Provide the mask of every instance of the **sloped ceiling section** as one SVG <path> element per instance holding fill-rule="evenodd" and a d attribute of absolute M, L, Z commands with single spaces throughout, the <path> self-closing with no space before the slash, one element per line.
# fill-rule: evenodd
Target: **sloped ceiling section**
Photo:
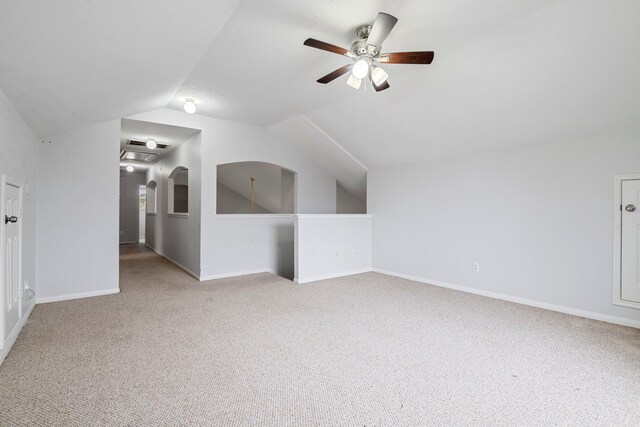
<path fill-rule="evenodd" d="M 617 0 L 611 2 L 571 0 L 556 2 L 482 34 L 456 47 L 436 47 L 436 61 L 426 70 L 417 66 L 387 65 L 391 89 L 381 93 L 359 93 L 305 114 L 313 121 L 331 134 L 369 167 L 464 155 L 475 152 L 539 143 L 551 143 L 634 126 L 640 119 L 640 45 L 640 2 Z M 420 44 L 433 45 L 427 41 Z"/>
<path fill-rule="evenodd" d="M 183 1 L 163 0 L 109 1 L 66 0 L 62 1 L 36 0 L 6 0 L 0 7 L 0 86 L 27 123 L 39 135 L 46 135 L 164 107 L 168 104 L 224 25 L 240 0 L 189 0 Z"/>
<path fill-rule="evenodd" d="M 354 157 L 336 141 L 313 122 L 304 116 L 299 115 L 270 126 L 269 130 L 288 141 L 292 146 L 308 158 L 312 159 L 339 182 L 344 188 L 362 202 L 366 204 L 366 180 L 367 168 Z"/>
<path fill-rule="evenodd" d="M 632 126 L 640 119 L 640 27 L 640 2 L 633 0 L 348 0 L 280 0 L 274 3 L 261 0 L 189 0 L 85 1 L 6 0 L 0 6 L 0 87 L 37 134 L 45 135 L 165 107 L 181 110 L 185 97 L 195 97 L 199 114 L 269 127 L 272 131 L 302 144 L 312 157 L 327 157 L 327 136 L 367 167 L 462 155 L 473 152 L 577 138 L 598 132 Z M 354 30 L 361 24 L 371 23 L 379 10 L 391 13 L 400 20 L 383 46 L 385 51 L 434 50 L 436 54 L 433 65 L 386 65 L 391 88 L 385 92 L 355 91 L 345 86 L 346 75 L 325 86 L 315 80 L 349 62 L 347 58 L 301 45 L 308 36 L 348 48 L 355 39 Z"/>

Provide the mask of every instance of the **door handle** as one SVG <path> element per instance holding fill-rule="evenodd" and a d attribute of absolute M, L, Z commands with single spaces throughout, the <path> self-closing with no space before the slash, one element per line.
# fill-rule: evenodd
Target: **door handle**
<path fill-rule="evenodd" d="M 625 206 L 625 210 L 628 212 L 632 212 L 636 211 L 636 206 L 632 204 L 629 204 Z"/>
<path fill-rule="evenodd" d="M 14 216 L 8 217 L 10 216 L 5 215 L 5 224 L 10 223 L 17 223 L 18 219 L 18 217 Z"/>

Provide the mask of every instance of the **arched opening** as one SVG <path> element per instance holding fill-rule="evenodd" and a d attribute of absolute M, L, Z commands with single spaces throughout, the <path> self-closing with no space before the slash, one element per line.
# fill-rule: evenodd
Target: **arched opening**
<path fill-rule="evenodd" d="M 157 183 L 152 180 L 146 185 L 146 214 L 157 214 Z"/>
<path fill-rule="evenodd" d="M 188 214 L 188 188 L 189 184 L 188 177 L 188 169 L 184 167 L 180 166 L 173 170 L 169 176 L 168 183 L 168 214 Z"/>
<path fill-rule="evenodd" d="M 254 161 L 244 161 L 217 165 L 217 187 L 216 214 L 294 214 L 296 209 L 295 172 L 276 164 Z"/>

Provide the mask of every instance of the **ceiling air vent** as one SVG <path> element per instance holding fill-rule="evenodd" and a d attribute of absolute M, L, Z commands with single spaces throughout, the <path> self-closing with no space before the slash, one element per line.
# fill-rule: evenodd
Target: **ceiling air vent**
<path fill-rule="evenodd" d="M 137 161 L 150 162 L 154 160 L 157 156 L 157 154 L 144 152 L 130 151 L 122 150 L 120 156 L 120 160 L 133 160 Z"/>
<path fill-rule="evenodd" d="M 136 146 L 146 146 L 146 142 L 134 140 L 129 140 L 129 145 Z M 163 149 L 167 148 L 167 145 L 165 144 L 157 143 L 157 148 L 159 149 Z"/>

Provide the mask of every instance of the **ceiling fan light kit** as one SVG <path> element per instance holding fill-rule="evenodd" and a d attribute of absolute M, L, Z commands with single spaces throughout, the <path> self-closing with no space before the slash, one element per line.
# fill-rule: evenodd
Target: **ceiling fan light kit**
<path fill-rule="evenodd" d="M 379 12 L 373 25 L 362 25 L 356 29 L 357 40 L 347 49 L 311 38 L 305 40 L 304 45 L 349 57 L 354 63 L 342 67 L 318 79 L 317 83 L 326 84 L 351 71 L 346 83 L 355 89 L 360 89 L 363 80 L 369 80 L 374 88 L 378 92 L 389 88 L 388 73 L 375 63 L 404 64 L 429 64 L 433 61 L 434 53 L 430 51 L 387 53 L 381 53 L 382 45 L 397 22 L 397 18 L 384 12 Z"/>

